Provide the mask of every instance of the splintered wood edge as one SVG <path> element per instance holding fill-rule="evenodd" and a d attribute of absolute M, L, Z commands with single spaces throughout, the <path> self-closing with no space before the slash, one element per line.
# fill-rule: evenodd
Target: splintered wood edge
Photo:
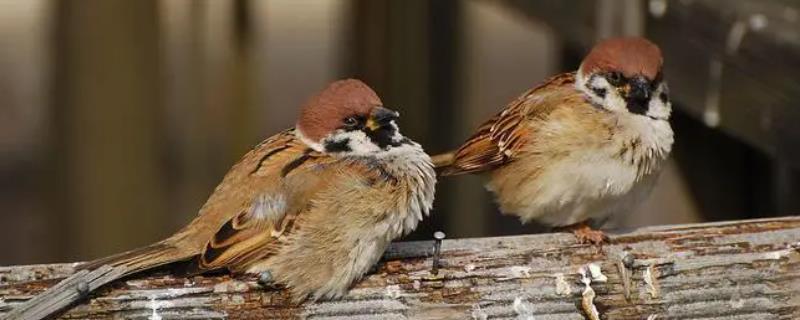
<path fill-rule="evenodd" d="M 253 277 L 222 274 L 187 278 L 171 276 L 168 269 L 132 277 L 105 287 L 91 295 L 92 299 L 76 306 L 62 316 L 68 319 L 97 319 L 111 317 L 165 319 L 177 318 L 376 319 L 514 318 L 531 316 L 537 319 L 590 319 L 595 317 L 621 319 L 800 319 L 800 216 L 754 220 L 648 227 L 611 235 L 612 243 L 601 248 L 577 244 L 571 235 L 562 233 L 486 238 L 443 240 L 440 273 L 435 276 L 430 273 L 433 241 L 418 241 L 393 244 L 376 270 L 360 282 L 342 300 L 310 302 L 293 306 L 285 292 L 260 288 Z M 74 264 L 0 267 L 0 315 L 56 282 L 46 280 L 71 275 Z"/>

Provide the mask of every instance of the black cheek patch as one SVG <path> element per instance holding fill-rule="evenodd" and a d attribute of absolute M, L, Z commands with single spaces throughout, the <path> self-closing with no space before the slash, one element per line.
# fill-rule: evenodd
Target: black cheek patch
<path fill-rule="evenodd" d="M 349 146 L 350 138 L 346 138 L 341 140 L 335 141 L 329 141 L 325 142 L 324 147 L 326 151 L 327 152 L 331 153 L 340 152 L 347 152 L 352 151 L 350 147 Z"/>
<path fill-rule="evenodd" d="M 666 93 L 662 92 L 661 94 L 660 92 L 659 98 L 662 103 L 666 104 L 668 100 L 668 97 Z"/>
<path fill-rule="evenodd" d="M 599 96 L 599 97 L 604 98 L 606 97 L 607 91 L 605 88 L 592 88 L 592 91 Z"/>
<path fill-rule="evenodd" d="M 597 74 L 592 74 L 586 83 L 586 86 L 594 92 L 595 94 L 604 99 L 606 97 L 607 91 L 605 88 L 597 87 L 595 87 L 591 85 L 594 81 L 595 77 L 599 77 L 598 76 Z"/>

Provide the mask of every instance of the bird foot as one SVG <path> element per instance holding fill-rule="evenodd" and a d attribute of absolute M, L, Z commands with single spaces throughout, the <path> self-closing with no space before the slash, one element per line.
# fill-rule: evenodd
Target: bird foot
<path fill-rule="evenodd" d="M 593 229 L 585 223 L 576 224 L 558 228 L 559 231 L 572 232 L 576 238 L 579 244 L 591 244 L 600 246 L 604 244 L 608 243 L 609 239 L 607 235 L 602 231 Z"/>

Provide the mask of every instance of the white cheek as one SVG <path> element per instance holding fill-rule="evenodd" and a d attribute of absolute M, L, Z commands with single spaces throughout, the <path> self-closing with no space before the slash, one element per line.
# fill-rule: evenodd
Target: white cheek
<path fill-rule="evenodd" d="M 667 92 L 667 85 L 663 82 L 653 94 L 652 98 L 649 103 L 648 108 L 647 116 L 657 119 L 669 119 L 671 112 L 671 104 L 668 98 L 665 103 L 660 99 L 660 95 L 664 92 Z"/>
<path fill-rule="evenodd" d="M 352 131 L 353 134 L 350 137 L 350 141 L 349 145 L 354 154 L 369 154 L 381 151 L 379 147 L 362 131 Z"/>
<path fill-rule="evenodd" d="M 379 147 L 369 139 L 369 137 L 362 131 L 357 130 L 355 131 L 346 131 L 338 130 L 329 137 L 324 140 L 327 141 L 341 141 L 347 139 L 348 141 L 348 147 L 352 150 L 346 153 L 349 155 L 369 155 L 381 151 Z"/>
<path fill-rule="evenodd" d="M 576 87 L 587 95 L 595 103 L 601 106 L 605 109 L 616 112 L 623 112 L 627 111 L 626 103 L 616 90 L 605 78 L 598 76 L 592 77 L 588 79 L 585 78 L 579 70 L 576 82 Z M 590 88 L 600 88 L 604 89 L 606 93 L 604 97 L 598 95 Z M 591 79 L 590 83 L 586 82 Z"/>
<path fill-rule="evenodd" d="M 606 109 L 619 112 L 623 111 L 627 111 L 626 101 L 620 96 L 618 92 L 605 78 L 601 77 L 594 77 L 592 83 L 593 87 L 597 87 L 605 89 L 606 93 L 602 104 Z"/>

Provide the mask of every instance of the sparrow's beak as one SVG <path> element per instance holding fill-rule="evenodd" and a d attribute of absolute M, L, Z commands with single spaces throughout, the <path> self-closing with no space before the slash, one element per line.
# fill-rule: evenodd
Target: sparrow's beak
<path fill-rule="evenodd" d="M 390 122 L 399 118 L 399 113 L 395 111 L 382 107 L 374 107 L 370 115 L 366 122 L 366 127 L 373 131 L 374 131 L 384 126 L 389 124 Z"/>
<path fill-rule="evenodd" d="M 627 102 L 628 108 L 631 112 L 641 114 L 646 113 L 652 93 L 652 89 L 649 81 L 644 77 L 638 76 L 631 79 L 622 89 L 623 96 Z"/>

